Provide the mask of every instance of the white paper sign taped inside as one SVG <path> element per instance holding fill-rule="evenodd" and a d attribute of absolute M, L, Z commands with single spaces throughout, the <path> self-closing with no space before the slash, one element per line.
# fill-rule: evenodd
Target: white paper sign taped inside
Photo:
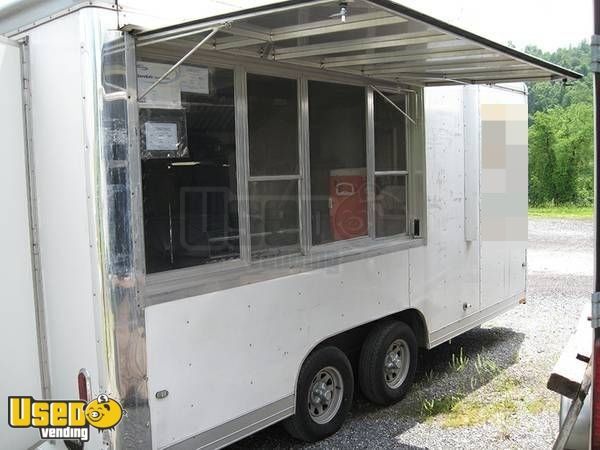
<path fill-rule="evenodd" d="M 181 91 L 184 92 L 202 94 L 209 94 L 209 72 L 207 68 L 202 67 L 186 66 L 184 65 L 179 68 L 181 81 L 180 80 Z"/>
<path fill-rule="evenodd" d="M 176 70 L 170 74 L 142 99 L 140 103 L 144 104 L 165 105 L 177 107 L 181 107 L 180 73 Z M 141 94 L 147 91 L 150 87 L 156 81 L 171 68 L 171 65 L 141 61 L 137 63 L 138 94 Z"/>
<path fill-rule="evenodd" d="M 145 122 L 145 142 L 146 146 L 145 150 L 150 151 L 176 151 L 178 148 L 177 123 L 150 122 Z"/>

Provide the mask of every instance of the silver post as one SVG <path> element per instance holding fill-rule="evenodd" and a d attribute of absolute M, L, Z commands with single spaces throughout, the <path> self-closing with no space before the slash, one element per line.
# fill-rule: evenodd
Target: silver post
<path fill-rule="evenodd" d="M 416 125 L 416 122 L 403 110 L 384 94 L 374 86 L 372 85 L 371 84 L 371 88 L 376 92 L 385 100 L 401 113 L 411 122 Z"/>
<path fill-rule="evenodd" d="M 223 27 L 228 24 L 223 24 L 223 25 L 213 28 L 211 32 L 195 46 L 185 55 L 168 70 L 151 85 L 147 90 L 138 97 L 138 101 L 142 100 L 145 96 L 149 93 L 161 82 L 167 77 L 182 64 L 202 46 L 206 42 L 213 36 Z"/>

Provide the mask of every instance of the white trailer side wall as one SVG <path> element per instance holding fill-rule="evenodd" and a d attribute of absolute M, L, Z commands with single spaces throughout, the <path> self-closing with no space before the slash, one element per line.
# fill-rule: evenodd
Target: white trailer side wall
<path fill-rule="evenodd" d="M 433 345 L 443 342 L 461 326 L 459 321 L 479 311 L 479 277 L 478 272 L 479 256 L 478 241 L 468 241 L 465 236 L 465 130 L 478 126 L 478 116 L 464 114 L 465 102 L 475 102 L 474 97 L 467 92 L 477 87 L 425 88 L 427 200 L 427 246 L 410 249 L 410 275 L 411 305 L 419 309 L 426 318 Z M 468 157 L 472 157 L 473 147 L 468 150 Z"/>
<path fill-rule="evenodd" d="M 42 394 L 40 374 L 32 268 L 28 191 L 22 91 L 21 86 L 22 78 L 20 49 L 15 43 L 0 39 L 0 131 L 3 160 L 0 176 L 0 203 L 4 212 L 0 216 L 0 247 L 2 251 L 0 262 L 0 284 L 2 288 L 0 299 L 0 317 L 4 320 L 0 330 L 0 370 L 2 374 L 0 386 L 0 400 L 7 402 L 7 396 L 29 395 L 39 398 Z M 6 402 L 0 409 L 0 448 L 12 449 L 27 448 L 39 440 L 39 432 L 33 429 L 9 429 L 8 410 Z"/>
<path fill-rule="evenodd" d="M 32 102 L 31 119 L 39 229 L 40 252 L 49 354 L 50 388 L 53 399 L 78 399 L 77 374 L 81 368 L 86 368 L 91 376 L 93 393 L 98 393 L 99 370 L 98 363 L 103 354 L 101 320 L 98 314 L 99 306 L 93 288 L 94 277 L 98 277 L 93 225 L 92 192 L 89 170 L 90 140 L 97 132 L 89 127 L 98 125 L 88 118 L 91 99 L 89 93 L 89 79 L 84 72 L 91 70 L 89 54 L 89 37 L 94 31 L 92 24 L 97 23 L 91 16 L 100 12 L 90 8 L 66 16 L 29 31 L 31 92 Z M 91 431 L 89 448 L 100 448 L 101 434 Z"/>
<path fill-rule="evenodd" d="M 296 377 L 304 358 L 317 343 L 341 331 L 409 307 L 408 290 L 408 252 L 405 251 L 213 293 L 151 306 L 146 311 L 149 387 L 154 446 L 161 448 L 216 426 L 269 404 L 283 399 L 275 413 L 289 414 L 293 406 Z M 157 391 L 167 389 L 169 396 L 158 401 L 154 395 Z"/>

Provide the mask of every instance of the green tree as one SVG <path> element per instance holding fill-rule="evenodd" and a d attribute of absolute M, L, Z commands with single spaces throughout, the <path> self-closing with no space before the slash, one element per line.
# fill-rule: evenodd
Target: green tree
<path fill-rule="evenodd" d="M 529 172 L 530 204 L 537 205 L 550 203 L 588 205 L 593 201 L 593 109 L 590 103 L 578 103 L 567 107 L 557 107 L 534 114 L 529 137 Z"/>
<path fill-rule="evenodd" d="M 583 79 L 573 82 L 564 83 L 560 82 L 550 82 L 528 83 L 529 93 L 529 104 L 530 122 L 536 112 L 559 106 L 565 107 L 577 103 L 592 103 L 593 98 L 592 83 L 592 75 L 590 69 L 591 53 L 590 44 L 584 41 L 573 47 L 559 49 L 554 52 L 544 52 L 536 46 L 526 46 L 525 52 L 585 75 Z"/>
<path fill-rule="evenodd" d="M 534 46 L 525 47 L 526 52 L 585 75 L 580 81 L 566 83 L 556 82 L 529 83 L 529 186 L 530 190 L 529 199 L 532 205 L 541 205 L 546 203 L 588 205 L 593 201 L 593 103 L 592 74 L 590 70 L 590 45 L 585 41 L 578 45 L 560 49 L 553 52 L 545 52 Z"/>

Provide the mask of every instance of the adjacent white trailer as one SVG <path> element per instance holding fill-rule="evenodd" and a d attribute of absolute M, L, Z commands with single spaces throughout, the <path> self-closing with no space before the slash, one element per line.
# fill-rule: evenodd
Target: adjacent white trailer
<path fill-rule="evenodd" d="M 523 80 L 577 79 L 580 75 L 498 44 L 386 0 L 291 1 L 232 12 L 221 2 L 170 2 L 169 6 L 135 0 L 85 3 L 57 0 L 14 2 L 0 11 L 0 64 L 3 167 L 0 188 L 5 213 L 2 219 L 2 284 L 7 287 L 0 306 L 6 324 L 0 329 L 3 367 L 1 394 L 68 399 L 107 393 L 121 401 L 128 414 L 115 429 L 93 434 L 86 448 L 220 448 L 282 419 L 296 437 L 314 440 L 335 432 L 343 424 L 356 384 L 370 400 L 383 405 L 399 400 L 411 385 L 418 351 L 436 346 L 510 308 L 525 298 L 527 221 L 527 96 Z M 40 438 L 35 430 L 7 429 L 6 408 L 0 408 L 0 447 L 27 448 Z"/>

